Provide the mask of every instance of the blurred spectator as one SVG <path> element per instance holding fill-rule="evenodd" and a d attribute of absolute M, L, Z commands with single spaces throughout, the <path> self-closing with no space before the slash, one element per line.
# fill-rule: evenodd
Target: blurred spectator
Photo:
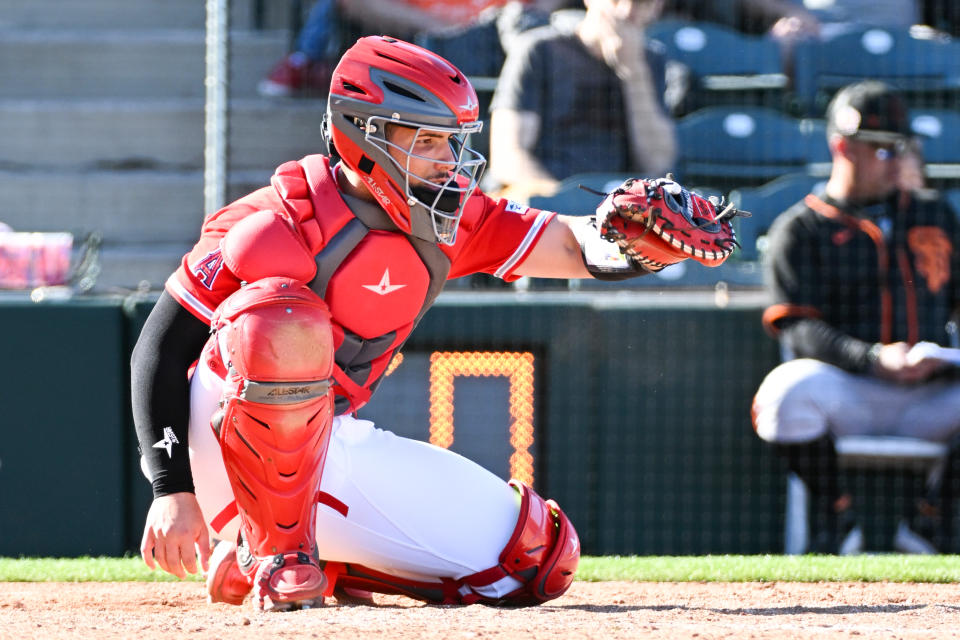
<path fill-rule="evenodd" d="M 957 3 L 944 0 L 856 0 L 665 0 L 664 17 L 714 22 L 751 34 L 768 34 L 780 43 L 784 54 L 785 72 L 791 74 L 792 50 L 799 41 L 814 39 L 828 39 L 864 26 L 873 26 L 900 29 L 906 29 L 923 22 L 943 31 L 950 21 L 948 6 L 956 7 Z M 943 2 L 943 7 L 932 6 L 921 11 L 921 4 L 933 5 Z M 954 7 L 953 14 L 955 22 L 960 10 Z"/>
<path fill-rule="evenodd" d="M 266 96 L 326 95 L 333 67 L 342 53 L 343 43 L 351 43 L 363 35 L 384 34 L 413 42 L 415 34 L 468 24 L 486 8 L 504 4 L 507 0 L 316 0 L 296 40 L 295 49 L 278 62 L 267 76 L 258 84 L 258 92 Z"/>
<path fill-rule="evenodd" d="M 510 0 L 497 13 L 496 23 L 503 51 L 509 51 L 516 36 L 532 28 L 549 24 L 551 17 L 556 11 L 573 8 L 582 9 L 582 0 Z"/>
<path fill-rule="evenodd" d="M 783 23 L 782 29 L 789 29 L 811 34 L 818 30 L 818 20 L 799 3 L 788 0 L 665 0 L 663 17 L 712 22 L 749 34 L 762 34 L 768 32 L 776 23 Z"/>
<path fill-rule="evenodd" d="M 505 51 L 509 49 L 516 36 L 527 30 L 549 24 L 555 11 L 575 2 L 577 6 L 582 8 L 581 0 L 511 0 L 502 6 L 489 7 L 467 24 L 420 32 L 416 36 L 415 43 L 437 53 L 450 61 L 468 76 L 481 77 L 498 77 L 505 58 Z M 475 86 L 479 92 L 487 91 L 487 86 Z"/>
<path fill-rule="evenodd" d="M 815 16 L 820 24 L 820 37 L 831 37 L 858 25 L 881 26 L 906 29 L 920 22 L 920 9 L 917 0 L 795 0 L 794 4 L 802 7 L 811 15 Z"/>
<path fill-rule="evenodd" d="M 583 0 L 587 11 L 571 26 L 559 22 L 527 31 L 516 38 L 508 53 L 491 105 L 490 162 L 490 188 L 502 188 L 515 197 L 553 193 L 561 180 L 576 173 L 602 171 L 660 175 L 672 168 L 676 155 L 675 128 L 664 107 L 665 65 L 662 55 L 647 44 L 643 29 L 660 15 L 663 0 Z"/>
<path fill-rule="evenodd" d="M 330 79 L 338 45 L 336 34 L 337 7 L 336 0 L 316 0 L 303 26 L 297 36 L 294 50 L 281 59 L 258 85 L 260 95 L 282 97 L 305 94 L 325 95 L 329 88 Z"/>
<path fill-rule="evenodd" d="M 903 159 L 911 133 L 904 99 L 881 82 L 867 81 L 845 87 L 835 96 L 827 111 L 827 131 L 832 159 L 831 175 L 822 192 L 811 194 L 777 218 L 769 234 L 765 274 L 773 303 L 764 313 L 764 325 L 793 357 L 770 372 L 757 392 L 753 409 L 755 428 L 805 483 L 811 495 L 812 552 L 846 553 L 862 551 L 863 539 L 850 494 L 841 484 L 833 439 L 848 435 L 909 436 L 946 443 L 960 432 L 960 374 L 941 357 L 912 347 L 922 341 L 944 345 L 950 344 L 950 323 L 960 312 L 960 227 L 948 204 L 933 193 L 905 192 Z M 944 480 L 932 477 L 928 497 L 910 505 L 896 532 L 893 546 L 901 552 L 933 553 L 944 523 L 936 519 L 942 507 Z"/>
<path fill-rule="evenodd" d="M 796 0 L 795 4 L 804 11 L 802 19 L 797 16 L 789 16 L 777 20 L 770 29 L 769 34 L 782 43 L 787 63 L 791 58 L 791 52 L 796 43 L 802 40 L 815 39 L 826 40 L 865 26 L 872 26 L 906 30 L 921 21 L 920 10 L 916 0 Z"/>

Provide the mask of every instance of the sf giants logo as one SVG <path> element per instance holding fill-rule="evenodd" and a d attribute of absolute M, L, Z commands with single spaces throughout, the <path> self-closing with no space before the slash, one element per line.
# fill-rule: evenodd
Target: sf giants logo
<path fill-rule="evenodd" d="M 212 290 L 217 276 L 223 267 L 223 260 L 219 247 L 205 256 L 192 266 L 193 271 L 203 285 L 208 289 Z"/>
<path fill-rule="evenodd" d="M 937 293 L 950 279 L 950 259 L 953 249 L 952 243 L 943 230 L 937 227 L 926 226 L 909 229 L 908 236 L 908 244 L 915 257 L 917 270 L 926 280 L 929 290 L 933 293 Z"/>

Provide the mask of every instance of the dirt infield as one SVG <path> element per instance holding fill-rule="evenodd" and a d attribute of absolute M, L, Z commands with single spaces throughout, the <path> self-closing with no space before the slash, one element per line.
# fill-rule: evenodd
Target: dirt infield
<path fill-rule="evenodd" d="M 321 609 L 281 614 L 255 614 L 249 606 L 206 605 L 199 582 L 176 583 L 0 583 L 0 639 L 58 639 L 75 638 L 160 640 L 201 639 L 333 638 L 355 640 L 366 638 L 407 640 L 516 638 L 525 640 L 588 639 L 778 639 L 856 638 L 919 639 L 960 637 L 960 585 L 865 583 L 576 583 L 564 597 L 537 608 L 501 609 L 481 606 L 457 607 L 427 606 L 406 598 L 376 595 L 377 606 L 337 606 L 335 601 Z"/>

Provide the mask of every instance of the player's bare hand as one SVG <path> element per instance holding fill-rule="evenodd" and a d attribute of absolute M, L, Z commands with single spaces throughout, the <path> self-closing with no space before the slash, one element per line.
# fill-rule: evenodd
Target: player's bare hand
<path fill-rule="evenodd" d="M 820 25 L 818 21 L 813 15 L 806 12 L 799 12 L 778 19 L 770 29 L 769 33 L 773 38 L 778 40 L 795 41 L 814 38 L 819 36 L 820 29 Z"/>
<path fill-rule="evenodd" d="M 199 551 L 200 564 L 204 572 L 208 570 L 210 553 L 210 542 L 206 524 L 195 495 L 191 493 L 181 492 L 155 498 L 147 515 L 141 546 L 141 555 L 146 565 L 152 569 L 158 567 L 167 572 L 182 578 L 188 573 L 197 574 L 197 551 Z"/>
<path fill-rule="evenodd" d="M 662 0 L 657 0 L 646 3 L 622 3 L 599 6 L 595 12 L 590 12 L 578 28 L 579 35 L 586 45 L 623 79 L 632 78 L 639 73 L 649 73 L 645 57 L 645 35 L 644 28 L 658 17 L 662 9 Z"/>
<path fill-rule="evenodd" d="M 926 358 L 916 360 L 908 357 L 910 346 L 904 342 L 882 345 L 875 367 L 877 375 L 885 379 L 902 384 L 912 384 L 924 381 L 943 367 L 944 363 L 938 359 Z"/>

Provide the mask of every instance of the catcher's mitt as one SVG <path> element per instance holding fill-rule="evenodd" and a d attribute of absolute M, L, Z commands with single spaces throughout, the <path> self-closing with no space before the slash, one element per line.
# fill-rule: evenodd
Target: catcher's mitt
<path fill-rule="evenodd" d="M 751 215 L 724 203 L 722 198 L 713 197 L 707 199 L 682 187 L 669 173 L 666 178 L 650 179 L 629 179 L 605 198 L 598 208 L 596 217 L 597 227 L 604 238 L 617 244 L 623 254 L 649 271 L 657 271 L 690 257 L 710 267 L 721 265 L 738 245 L 731 222 L 734 217 Z"/>

